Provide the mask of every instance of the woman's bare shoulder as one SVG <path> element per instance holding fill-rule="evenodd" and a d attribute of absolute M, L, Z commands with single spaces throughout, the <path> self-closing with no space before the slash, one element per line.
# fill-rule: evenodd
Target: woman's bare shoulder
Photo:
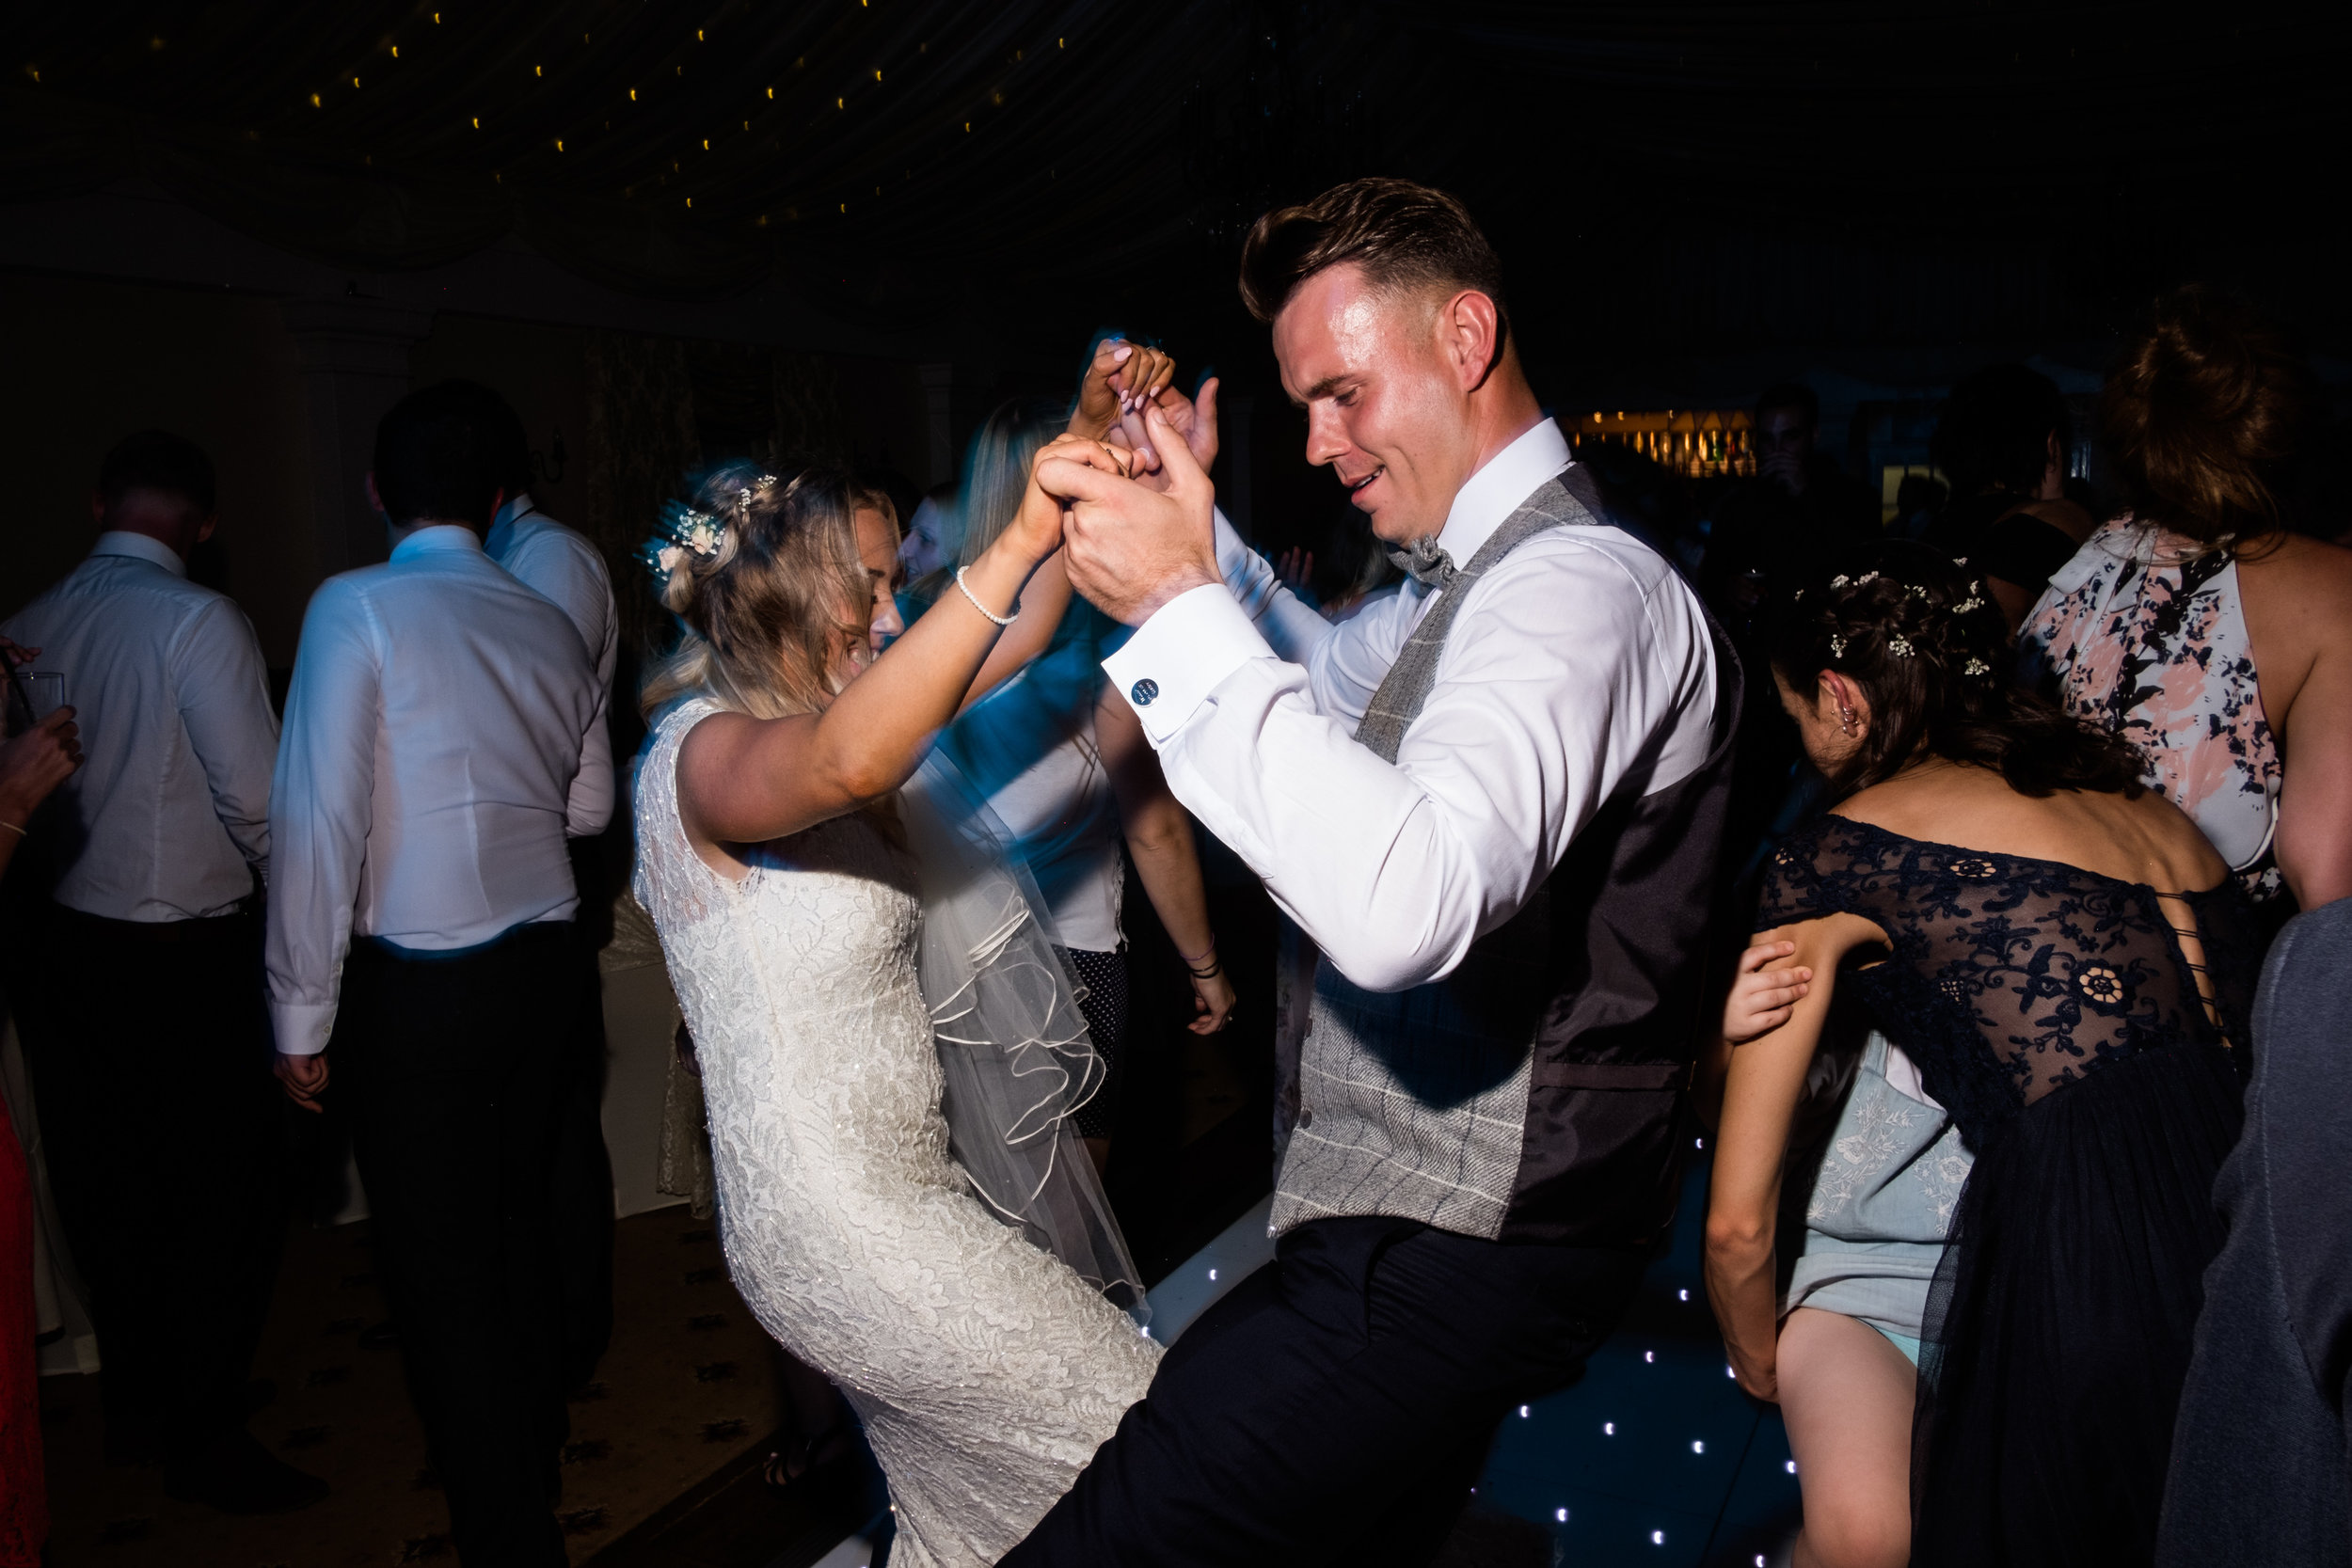
<path fill-rule="evenodd" d="M 2263 610 L 2275 607 L 2299 618 L 2305 613 L 2340 625 L 2352 620 L 2352 548 L 2298 534 L 2281 534 L 2243 550 L 2237 562 L 2241 589 L 2249 603 L 2249 616 L 2260 616 Z"/>
<path fill-rule="evenodd" d="M 1914 841 L 2075 866 L 2099 875 L 2172 891 L 2217 886 L 2229 869 L 2191 819 L 2160 795 L 2061 790 L 2044 798 L 2019 794 L 1992 769 L 1969 767 L 1921 770 L 1864 791 L 1835 808 L 1836 812 Z"/>
<path fill-rule="evenodd" d="M 1845 817 L 1905 837 L 1932 842 L 1949 825 L 1956 808 L 1977 811 L 1995 811 L 2019 799 L 1995 771 L 1976 767 L 1947 766 L 1904 774 L 1856 792 L 1831 808 L 1831 815 Z"/>

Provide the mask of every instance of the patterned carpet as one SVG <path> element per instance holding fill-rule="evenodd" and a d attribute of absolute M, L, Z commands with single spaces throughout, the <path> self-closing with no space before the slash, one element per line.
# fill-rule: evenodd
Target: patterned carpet
<path fill-rule="evenodd" d="M 49 1377 L 42 1386 L 54 1526 L 49 1568 L 366 1568 L 410 1562 L 455 1563 L 445 1511 L 405 1387 L 396 1349 L 363 1343 L 363 1331 L 386 1319 L 363 1223 L 325 1230 L 298 1227 L 290 1232 L 286 1260 L 255 1376 L 275 1381 L 278 1397 L 250 1422 L 254 1433 L 290 1462 L 329 1481 L 334 1494 L 313 1509 L 282 1518 L 235 1519 L 166 1497 L 157 1470 L 105 1467 L 94 1377 Z M 728 1284 L 715 1234 L 682 1207 L 638 1215 L 619 1223 L 615 1338 L 596 1383 L 574 1404 L 560 1512 L 572 1560 L 577 1564 L 767 1437 L 778 1427 L 780 1398 L 771 1343 Z"/>

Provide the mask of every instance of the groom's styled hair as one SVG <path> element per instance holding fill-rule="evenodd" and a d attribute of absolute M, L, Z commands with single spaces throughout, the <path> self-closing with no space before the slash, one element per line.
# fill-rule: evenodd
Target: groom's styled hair
<path fill-rule="evenodd" d="M 1361 268 L 1368 284 L 1384 293 L 1435 286 L 1476 290 L 1493 300 L 1500 323 L 1508 324 L 1499 258 L 1463 204 L 1446 192 L 1401 180 L 1367 177 L 1335 186 L 1304 204 L 1270 211 L 1258 220 L 1245 243 L 1238 282 L 1243 301 L 1255 318 L 1270 325 L 1300 284 L 1328 267 L 1352 262 Z"/>

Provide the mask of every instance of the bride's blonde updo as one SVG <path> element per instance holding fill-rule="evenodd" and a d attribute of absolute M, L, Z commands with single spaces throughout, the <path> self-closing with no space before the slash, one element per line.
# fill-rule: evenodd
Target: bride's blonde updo
<path fill-rule="evenodd" d="M 854 516 L 862 491 L 845 471 L 813 467 L 783 480 L 744 463 L 728 463 L 697 478 L 689 505 L 666 510 L 663 536 L 649 554 L 659 598 L 685 626 L 678 646 L 651 669 L 640 703 L 648 717 L 680 696 L 703 695 L 727 708 L 763 719 L 820 710 L 836 692 L 836 659 L 847 649 L 863 647 L 867 638 L 873 591 L 858 552 Z"/>

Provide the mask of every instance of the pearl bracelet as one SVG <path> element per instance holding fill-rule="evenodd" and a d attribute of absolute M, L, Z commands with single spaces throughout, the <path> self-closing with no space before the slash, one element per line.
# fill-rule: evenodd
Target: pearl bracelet
<path fill-rule="evenodd" d="M 988 610 L 971 591 L 965 581 L 966 568 L 960 566 L 955 576 L 956 585 L 970 604 L 987 619 L 1001 628 L 1010 626 L 1018 619 L 1019 606 L 1017 600 L 1011 614 L 1000 616 Z"/>

